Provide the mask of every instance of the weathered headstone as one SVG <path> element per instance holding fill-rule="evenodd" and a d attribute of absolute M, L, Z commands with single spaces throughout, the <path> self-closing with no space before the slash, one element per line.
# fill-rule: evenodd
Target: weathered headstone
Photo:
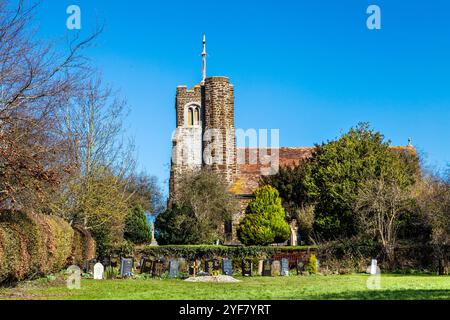
<path fill-rule="evenodd" d="M 302 263 L 300 259 L 297 259 L 296 262 L 296 267 L 297 275 L 302 275 L 304 270 L 304 266 L 303 261 Z"/>
<path fill-rule="evenodd" d="M 106 257 L 108 256 L 104 257 L 101 260 L 102 265 L 106 268 L 106 267 L 111 266 L 111 257 Z"/>
<path fill-rule="evenodd" d="M 132 276 L 133 264 L 133 259 L 131 258 L 122 258 L 121 260 L 120 273 L 121 277 L 128 277 Z"/>
<path fill-rule="evenodd" d="M 152 273 L 153 267 L 153 260 L 149 258 L 145 257 L 144 256 L 141 260 L 140 271 L 142 273 Z"/>
<path fill-rule="evenodd" d="M 115 268 L 119 267 L 120 259 L 120 257 L 116 256 L 111 256 L 110 261 L 110 266 Z"/>
<path fill-rule="evenodd" d="M 97 262 L 95 259 L 91 259 L 93 260 L 86 260 L 84 266 L 83 270 L 86 274 L 87 273 L 93 274 L 94 272 L 94 267 Z"/>
<path fill-rule="evenodd" d="M 284 257 L 281 261 L 281 275 L 284 276 L 289 276 L 289 260 L 285 258 Z"/>
<path fill-rule="evenodd" d="M 175 259 L 171 259 L 169 263 L 169 278 L 177 278 L 179 274 L 179 261 Z"/>
<path fill-rule="evenodd" d="M 372 275 L 376 275 L 377 273 L 377 260 L 373 259 L 371 263 L 370 274 Z"/>
<path fill-rule="evenodd" d="M 224 275 L 232 276 L 233 274 L 233 269 L 232 260 L 228 259 L 223 259 L 222 262 L 222 271 Z"/>
<path fill-rule="evenodd" d="M 152 275 L 154 277 L 161 277 L 164 272 L 164 262 L 161 260 L 157 260 L 153 262 L 153 266 Z"/>
<path fill-rule="evenodd" d="M 100 263 L 96 263 L 94 266 L 94 280 L 102 280 L 103 278 L 104 270 L 104 266 Z"/>
<path fill-rule="evenodd" d="M 242 264 L 242 275 L 245 276 L 252 276 L 252 264 L 253 264 L 252 260 L 248 259 L 243 259 Z"/>
<path fill-rule="evenodd" d="M 258 275 L 261 276 L 263 272 L 263 268 L 264 260 L 259 260 L 258 265 Z"/>
<path fill-rule="evenodd" d="M 189 267 L 186 260 L 187 259 L 181 258 L 178 259 L 179 265 L 179 272 L 182 273 L 188 273 L 188 271 Z"/>
<path fill-rule="evenodd" d="M 271 261 L 269 260 L 264 260 L 263 265 L 262 277 L 263 276 L 272 276 L 271 267 Z"/>
<path fill-rule="evenodd" d="M 271 275 L 274 276 L 280 276 L 281 272 L 281 268 L 280 261 L 276 260 L 272 262 L 271 271 Z"/>

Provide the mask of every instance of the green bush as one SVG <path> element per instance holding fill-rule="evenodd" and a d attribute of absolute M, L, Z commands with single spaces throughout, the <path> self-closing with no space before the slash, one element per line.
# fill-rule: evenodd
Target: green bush
<path fill-rule="evenodd" d="M 74 245 L 74 241 L 76 232 L 64 221 L 60 218 L 52 216 L 40 215 L 31 213 L 4 211 L 0 213 L 0 284 L 14 282 L 25 279 L 57 272 L 72 262 L 74 257 L 79 250 L 78 245 Z M 90 252 L 92 258 L 94 254 Z"/>
<path fill-rule="evenodd" d="M 155 222 L 155 228 L 157 231 L 156 238 L 158 243 L 162 245 L 181 245 L 189 243 L 196 243 L 200 240 L 198 236 L 196 220 L 193 210 L 186 206 L 181 207 L 175 204 L 170 208 L 169 208 L 158 216 Z"/>
<path fill-rule="evenodd" d="M 111 266 L 107 266 L 105 269 L 105 278 L 108 280 L 116 279 L 118 277 L 119 273 L 119 269 Z"/>
<path fill-rule="evenodd" d="M 317 258 L 315 254 L 311 254 L 309 261 L 309 270 L 310 274 L 317 274 Z"/>
<path fill-rule="evenodd" d="M 151 230 L 146 218 L 144 209 L 140 205 L 131 210 L 125 221 L 124 238 L 136 244 L 140 244 L 145 243 L 151 241 Z"/>
<path fill-rule="evenodd" d="M 273 243 L 278 243 L 286 241 L 290 235 L 290 228 L 285 219 L 285 212 L 282 206 L 278 191 L 272 187 L 267 185 L 257 189 L 254 194 L 255 198 L 249 203 L 246 215 L 240 224 L 237 231 L 239 240 L 246 245 L 267 245 Z"/>

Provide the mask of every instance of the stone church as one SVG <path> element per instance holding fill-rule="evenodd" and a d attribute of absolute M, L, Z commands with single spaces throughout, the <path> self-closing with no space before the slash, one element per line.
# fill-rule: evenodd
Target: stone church
<path fill-rule="evenodd" d="M 230 185 L 230 190 L 240 200 L 241 210 L 234 215 L 232 221 L 225 225 L 226 244 L 237 244 L 236 230 L 254 191 L 258 186 L 266 162 L 261 158 L 276 155 L 277 166 L 292 166 L 298 164 L 301 160 L 311 156 L 313 151 L 314 147 L 280 147 L 263 150 L 256 148 L 237 148 L 234 123 L 234 88 L 228 77 L 220 76 L 206 76 L 206 40 L 204 36 L 202 57 L 203 65 L 202 71 L 203 77 L 201 82 L 190 89 L 185 86 L 178 86 L 176 92 L 176 129 L 172 139 L 172 159 L 170 177 L 170 198 L 176 196 L 180 175 L 207 167 L 223 176 Z M 225 155 L 221 161 L 210 161 L 204 156 L 206 147 L 205 142 L 207 133 L 212 131 L 222 136 L 211 153 L 221 153 Z M 294 246 L 297 241 L 297 233 L 295 225 L 291 225 L 292 234 L 289 243 Z"/>

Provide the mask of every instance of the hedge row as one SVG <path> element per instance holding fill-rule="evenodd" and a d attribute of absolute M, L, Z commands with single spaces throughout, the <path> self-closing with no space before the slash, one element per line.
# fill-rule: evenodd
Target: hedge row
<path fill-rule="evenodd" d="M 334 273 L 339 273 L 343 274 L 357 272 L 365 272 L 370 264 L 372 259 L 377 259 L 379 267 L 385 272 L 409 272 L 413 271 L 430 272 L 438 271 L 439 268 L 443 268 L 445 273 L 449 271 L 450 253 L 450 247 L 446 246 L 435 246 L 428 244 L 400 244 L 395 247 L 395 258 L 394 265 L 388 264 L 382 246 L 375 242 L 367 242 L 361 243 L 357 241 L 346 240 L 342 241 L 331 242 L 321 245 L 318 251 L 318 257 L 321 261 L 322 271 L 326 271 Z"/>
<path fill-rule="evenodd" d="M 292 254 L 304 252 L 309 252 L 311 250 L 316 250 L 316 247 L 308 246 L 287 247 L 277 246 L 251 246 L 247 247 L 241 246 L 224 246 L 202 245 L 182 245 L 178 246 L 172 245 L 167 246 L 148 246 L 136 248 L 135 253 L 136 256 L 144 256 L 160 258 L 162 257 L 169 258 L 175 258 L 196 259 L 221 257 L 233 259 L 234 258 L 253 258 L 264 259 L 277 254 Z"/>
<path fill-rule="evenodd" d="M 95 243 L 90 234 L 82 230 L 73 228 L 61 218 L 31 213 L 2 211 L 0 215 L 0 284 L 10 283 L 59 271 L 70 264 L 81 264 L 86 259 L 92 259 L 95 255 Z"/>

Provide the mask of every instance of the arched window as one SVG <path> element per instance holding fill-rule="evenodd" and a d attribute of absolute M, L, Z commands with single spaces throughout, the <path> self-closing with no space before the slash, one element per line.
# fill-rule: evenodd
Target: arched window
<path fill-rule="evenodd" d="M 188 110 L 188 126 L 193 126 L 194 124 L 194 117 L 193 110 L 194 109 L 190 108 Z"/>
<path fill-rule="evenodd" d="M 200 114 L 199 107 L 196 107 L 195 109 L 194 118 L 195 120 L 194 121 L 195 125 L 199 125 L 200 121 Z"/>

